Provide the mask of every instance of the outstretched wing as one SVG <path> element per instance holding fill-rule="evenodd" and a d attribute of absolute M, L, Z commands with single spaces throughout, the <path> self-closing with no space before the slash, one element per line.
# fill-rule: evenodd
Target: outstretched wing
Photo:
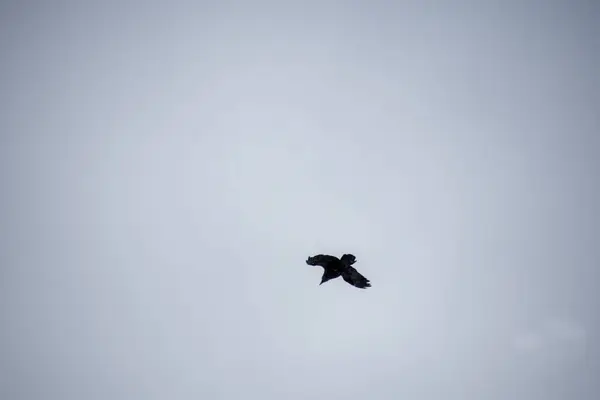
<path fill-rule="evenodd" d="M 350 254 L 344 254 L 341 258 L 340 260 L 345 264 L 349 266 L 355 263 L 356 262 L 356 258 L 354 255 Z"/>
<path fill-rule="evenodd" d="M 320 254 L 307 258 L 306 263 L 309 265 L 313 265 L 313 266 L 317 265 L 321 266 L 325 268 L 327 266 L 331 263 L 339 262 L 338 258 L 334 256 L 321 254 Z"/>
<path fill-rule="evenodd" d="M 320 284 L 322 284 L 332 279 L 338 278 L 341 274 L 342 273 L 338 270 L 331 269 L 329 268 L 325 268 L 324 271 Z"/>
<path fill-rule="evenodd" d="M 354 267 L 348 266 L 342 273 L 343 279 L 348 283 L 358 288 L 365 289 L 363 288 L 371 287 L 370 281 L 358 272 Z"/>

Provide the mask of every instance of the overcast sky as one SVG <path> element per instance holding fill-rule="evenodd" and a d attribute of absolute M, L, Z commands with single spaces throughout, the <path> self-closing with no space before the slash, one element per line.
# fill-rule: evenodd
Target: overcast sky
<path fill-rule="evenodd" d="M 195 6 L 164 2 L 1 2 L 0 14 L 0 399 L 46 400 L 227 399 L 597 400 L 600 396 L 600 73 L 600 7 L 593 1 L 429 1 L 266 2 L 198 1 Z M 310 254 L 356 254 L 358 268 L 374 286 L 360 291 L 338 278 L 319 287 L 322 269 L 304 264 Z"/>

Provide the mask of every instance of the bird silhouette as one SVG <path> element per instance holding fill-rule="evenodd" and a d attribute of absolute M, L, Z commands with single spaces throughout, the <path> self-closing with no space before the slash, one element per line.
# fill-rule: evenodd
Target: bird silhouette
<path fill-rule="evenodd" d="M 313 266 L 320 266 L 324 268 L 324 272 L 321 280 L 320 285 L 328 281 L 339 277 L 340 276 L 348 283 L 358 288 L 364 289 L 371 286 L 370 281 L 362 275 L 352 266 L 356 261 L 356 257 L 351 254 L 345 254 L 340 258 L 330 255 L 319 254 L 308 258 L 306 261 L 307 264 Z"/>

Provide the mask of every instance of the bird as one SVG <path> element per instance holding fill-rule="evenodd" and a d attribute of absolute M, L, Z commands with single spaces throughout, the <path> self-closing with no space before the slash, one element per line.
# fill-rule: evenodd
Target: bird
<path fill-rule="evenodd" d="M 352 266 L 356 261 L 356 257 L 351 254 L 343 254 L 341 258 L 330 255 L 318 254 L 313 256 L 309 256 L 306 262 L 308 265 L 315 266 L 320 266 L 324 268 L 324 272 L 319 286 L 328 281 L 339 277 L 340 275 L 349 284 L 361 289 L 371 287 L 370 281 L 362 275 Z"/>

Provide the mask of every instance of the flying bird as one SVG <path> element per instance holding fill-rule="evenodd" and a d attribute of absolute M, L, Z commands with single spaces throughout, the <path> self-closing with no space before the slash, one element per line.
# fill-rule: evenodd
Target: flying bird
<path fill-rule="evenodd" d="M 344 254 L 340 259 L 335 256 L 320 254 L 307 258 L 306 263 L 312 266 L 320 266 L 324 268 L 324 271 L 320 285 L 332 279 L 338 278 L 340 275 L 348 283 L 358 288 L 364 289 L 371 286 L 370 281 L 363 276 L 352 266 L 356 261 L 356 257 L 351 254 Z"/>

